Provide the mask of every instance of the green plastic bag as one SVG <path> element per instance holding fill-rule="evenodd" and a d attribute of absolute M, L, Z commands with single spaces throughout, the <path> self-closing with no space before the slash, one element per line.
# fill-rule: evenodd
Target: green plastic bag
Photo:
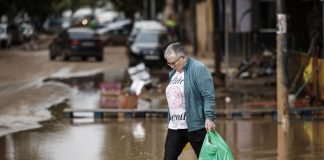
<path fill-rule="evenodd" d="M 223 139 L 222 138 L 216 131 L 212 132 L 213 131 L 208 131 L 206 135 L 199 155 L 199 160 L 234 160 L 233 156 L 230 149 Z"/>

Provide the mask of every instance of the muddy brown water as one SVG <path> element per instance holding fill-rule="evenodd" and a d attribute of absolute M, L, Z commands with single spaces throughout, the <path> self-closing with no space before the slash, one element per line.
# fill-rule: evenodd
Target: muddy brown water
<path fill-rule="evenodd" d="M 78 108 L 76 107 L 89 108 L 97 107 L 100 94 L 94 86 L 98 86 L 98 82 L 105 78 L 105 75 L 96 75 L 90 80 L 85 78 L 62 80 L 58 80 L 73 86 L 77 87 L 80 92 L 70 99 L 67 104 L 63 103 L 51 108 L 52 119 L 42 123 L 43 127 L 36 129 L 15 133 L 0 137 L 0 160 L 68 160 L 72 159 L 85 160 L 159 160 L 163 159 L 164 143 L 167 127 L 167 122 L 166 117 L 156 118 L 126 118 L 122 121 L 115 118 L 95 119 L 76 119 L 64 118 L 62 110 L 67 107 Z M 324 159 L 324 120 L 304 120 L 292 119 L 288 126 L 277 125 L 276 120 L 271 117 L 265 117 L 263 118 L 241 119 L 232 119 L 218 118 L 216 121 L 217 130 L 227 143 L 231 149 L 236 160 L 306 160 L 320 160 Z M 242 102 L 255 96 L 247 96 L 236 93 L 232 98 L 232 102 L 228 104 L 232 109 L 240 106 Z M 183 153 L 182 159 L 190 160 L 195 158 L 190 149 L 185 149 Z M 226 106 L 220 98 L 218 106 Z"/>
<path fill-rule="evenodd" d="M 123 122 L 113 118 L 106 118 L 89 123 L 72 121 L 70 118 L 62 118 L 61 110 L 67 105 L 61 104 L 51 111 L 54 117 L 51 121 L 44 122 L 42 128 L 10 134 L 0 138 L 0 160 L 42 160 L 46 159 L 51 160 L 68 160 L 72 159 L 85 160 L 163 160 L 163 148 L 167 127 L 167 122 L 165 118 L 126 118 Z M 230 147 L 236 160 L 268 159 L 297 160 L 319 160 L 324 159 L 324 121 L 316 120 L 318 121 L 292 120 L 285 128 L 278 126 L 275 120 L 270 118 L 260 119 L 238 120 L 218 119 L 216 124 L 218 132 L 225 140 Z"/>

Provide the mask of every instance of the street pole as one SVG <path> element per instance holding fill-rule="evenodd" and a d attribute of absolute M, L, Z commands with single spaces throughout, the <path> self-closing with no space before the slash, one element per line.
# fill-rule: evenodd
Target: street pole
<path fill-rule="evenodd" d="M 324 56 L 324 47 L 323 49 L 324 45 L 324 0 L 321 0 L 322 4 L 322 23 L 323 21 L 322 28 L 322 56 Z"/>
<path fill-rule="evenodd" d="M 143 15 L 144 19 L 148 19 L 148 0 L 144 0 L 143 3 L 144 12 Z"/>
<path fill-rule="evenodd" d="M 277 55 L 277 62 L 276 60 L 277 68 L 277 112 L 278 117 L 277 122 L 284 125 L 288 124 L 289 119 L 288 100 L 288 91 L 287 87 L 288 81 L 288 62 L 287 41 L 287 22 L 286 15 L 284 9 L 284 1 L 286 0 L 278 0 L 276 1 L 277 13 L 277 26 L 278 28 L 276 36 L 276 41 L 277 45 L 276 49 Z"/>
<path fill-rule="evenodd" d="M 151 0 L 151 19 L 155 19 L 156 17 L 156 13 L 155 15 L 156 11 L 156 7 L 155 0 Z"/>
<path fill-rule="evenodd" d="M 225 9 L 224 0 L 217 0 L 219 1 L 214 1 L 215 11 L 216 14 L 214 18 L 214 24 L 216 29 L 215 30 L 214 35 L 215 37 L 214 44 L 216 47 L 215 55 L 214 59 L 215 63 L 214 67 L 215 71 L 215 76 L 219 78 L 221 82 L 221 84 L 224 84 L 225 80 L 224 79 L 224 74 L 221 73 L 221 64 L 223 55 L 225 55 L 224 52 L 224 42 L 225 40 L 224 35 L 224 30 L 225 26 L 224 25 L 225 13 Z"/>
<path fill-rule="evenodd" d="M 180 42 L 183 43 L 185 43 L 184 25 L 184 10 L 183 8 L 184 0 L 178 0 L 177 3 L 178 1 L 178 5 L 179 21 L 178 25 L 179 27 L 179 37 L 178 37 Z"/>
<path fill-rule="evenodd" d="M 197 42 L 196 27 L 196 0 L 191 0 L 192 16 L 192 39 L 193 53 L 196 57 L 197 55 Z"/>
<path fill-rule="evenodd" d="M 230 15 L 231 9 L 231 5 L 228 0 L 225 0 L 224 4 L 225 6 L 225 16 L 224 33 L 225 49 L 224 47 L 225 55 L 225 68 L 226 66 L 225 81 L 226 82 L 225 85 L 227 89 L 229 86 L 229 55 L 229 24 L 231 13 Z"/>
<path fill-rule="evenodd" d="M 221 0 L 214 3 L 218 4 L 217 5 L 217 12 L 216 22 L 216 35 L 215 33 L 216 41 L 216 47 L 215 64 L 215 73 L 217 76 L 221 74 L 221 55 L 224 55 L 224 9 L 223 0 Z"/>

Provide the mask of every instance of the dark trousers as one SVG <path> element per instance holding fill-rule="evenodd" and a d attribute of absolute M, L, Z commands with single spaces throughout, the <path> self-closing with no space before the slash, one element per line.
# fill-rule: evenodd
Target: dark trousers
<path fill-rule="evenodd" d="M 198 158 L 206 133 L 206 129 L 202 129 L 190 132 L 189 133 L 187 129 L 182 129 L 176 130 L 168 129 L 164 149 L 165 149 L 164 156 L 164 160 L 177 160 L 183 149 L 189 141 L 191 145 L 195 152 Z"/>

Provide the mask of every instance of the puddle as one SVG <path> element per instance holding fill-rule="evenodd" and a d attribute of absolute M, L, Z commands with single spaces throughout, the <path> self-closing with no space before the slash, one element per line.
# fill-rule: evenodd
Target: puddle
<path fill-rule="evenodd" d="M 127 79 L 127 76 L 125 75 L 125 71 L 114 70 L 110 70 L 103 73 L 99 73 L 91 75 L 77 77 L 67 78 L 51 78 L 44 80 L 47 81 L 56 81 L 67 84 L 68 85 L 73 88 L 76 92 L 76 94 L 71 97 L 68 102 L 71 108 L 80 109 L 96 109 L 101 108 L 100 100 L 102 95 L 101 96 L 100 85 L 103 83 L 118 83 L 122 84 L 126 83 Z"/>
<path fill-rule="evenodd" d="M 62 118 L 62 112 L 63 108 L 68 107 L 64 103 L 51 110 L 54 117 L 52 121 L 44 122 L 42 128 L 11 134 L 0 138 L 0 159 L 8 160 L 13 159 L 89 159 L 93 160 L 110 159 L 133 160 L 159 160 L 163 158 L 163 149 L 167 126 L 166 118 L 127 118 L 123 121 L 119 121 L 114 118 L 105 120 L 100 122 L 73 124 L 70 119 Z M 280 159 L 291 160 L 301 159 L 316 160 L 324 158 L 324 134 L 324 121 L 292 121 L 288 127 L 284 128 L 278 127 L 277 123 L 270 119 L 236 120 L 217 119 L 217 130 L 230 147 L 236 160 Z M 187 155 L 185 157 L 195 157 L 187 150 L 182 153 Z"/>
<path fill-rule="evenodd" d="M 124 72 L 116 71 L 109 72 L 96 74 L 91 76 L 70 78 L 55 78 L 45 80 L 47 81 L 58 81 L 69 85 L 74 88 L 77 92 L 67 103 L 52 107 L 51 110 L 53 117 L 50 121 L 42 122 L 43 127 L 35 129 L 7 135 L 0 138 L 0 159 L 8 160 L 15 159 L 87 159 L 96 160 L 107 159 L 130 160 L 158 160 L 162 159 L 164 150 L 164 144 L 167 128 L 167 121 L 165 117 L 161 118 L 126 118 L 122 120 L 115 118 L 108 118 L 98 121 L 92 118 L 83 120 L 78 122 L 73 119 L 63 117 L 63 109 L 68 107 L 77 108 L 97 108 L 101 107 L 100 102 L 101 93 L 99 87 L 101 83 L 118 82 L 122 83 L 124 87 L 131 84 Z M 304 159 L 315 160 L 324 158 L 324 134 L 324 121 L 314 121 L 292 120 L 289 126 L 285 128 L 279 127 L 275 121 L 269 118 L 241 120 L 218 118 L 216 122 L 217 130 L 229 145 L 232 150 L 233 154 L 237 160 L 264 159 L 282 159 L 289 160 Z M 271 94 L 270 97 L 237 91 L 238 92 L 220 93 L 216 101 L 218 109 L 227 107 L 232 108 L 236 108 L 241 107 L 243 103 L 252 100 L 256 100 L 271 99 Z M 161 84 L 158 88 L 153 86 L 144 90 L 150 96 L 155 98 L 154 94 L 164 95 L 164 90 L 165 84 Z M 185 150 L 182 154 L 188 154 L 184 157 L 195 157 L 189 151 Z M 150 92 L 150 89 L 155 91 L 158 93 Z"/>

